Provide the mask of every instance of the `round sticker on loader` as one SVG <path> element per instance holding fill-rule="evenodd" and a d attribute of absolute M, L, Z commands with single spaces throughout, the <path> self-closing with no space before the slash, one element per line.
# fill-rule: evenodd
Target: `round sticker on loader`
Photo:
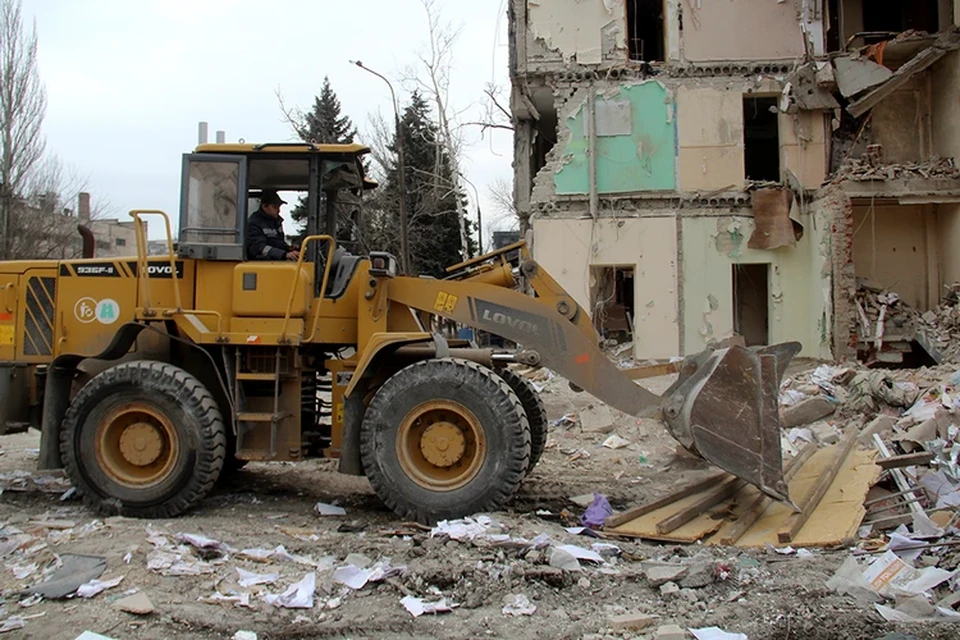
<path fill-rule="evenodd" d="M 112 324 L 119 319 L 120 311 L 120 306 L 114 299 L 103 299 L 97 304 L 96 311 L 96 317 L 99 322 L 106 325 Z"/>
<path fill-rule="evenodd" d="M 92 323 L 96 318 L 96 311 L 98 304 L 93 298 L 87 297 L 82 297 L 76 303 L 74 309 L 74 314 L 78 321 L 85 324 Z"/>

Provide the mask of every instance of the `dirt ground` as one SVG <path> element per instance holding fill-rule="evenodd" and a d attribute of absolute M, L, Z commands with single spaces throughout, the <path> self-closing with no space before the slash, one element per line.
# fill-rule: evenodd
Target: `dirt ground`
<path fill-rule="evenodd" d="M 111 517 L 100 523 L 75 500 L 61 501 L 59 492 L 5 490 L 0 498 L 0 527 L 35 534 L 45 545 L 6 555 L 0 577 L 5 616 L 29 616 L 25 627 L 0 637 L 73 640 L 86 629 L 117 639 L 232 638 L 240 629 L 255 632 L 259 638 L 595 638 L 653 637 L 658 625 L 715 626 L 756 639 L 880 638 L 896 630 L 921 638 L 960 638 L 960 626 L 885 623 L 870 606 L 830 591 L 823 584 L 846 557 L 847 550 L 817 550 L 807 560 L 758 550 L 659 545 L 611 539 L 623 552 L 603 565 L 565 572 L 548 565 L 546 550 L 500 548 L 487 541 L 455 541 L 404 525 L 380 503 L 364 479 L 337 475 L 334 460 L 289 464 L 251 464 L 187 515 L 176 519 L 147 521 Z M 615 451 L 600 446 L 609 434 L 582 433 L 579 427 L 553 429 L 543 459 L 508 510 L 489 514 L 509 535 L 530 540 L 545 533 L 554 541 L 589 548 L 595 540 L 566 532 L 583 510 L 568 498 L 597 491 L 607 496 L 615 509 L 626 508 L 710 473 L 707 463 L 677 453 L 675 443 L 658 422 L 616 414 L 615 433 L 632 443 Z M 407 568 L 400 576 L 353 591 L 332 581 L 332 568 L 316 568 L 317 590 L 313 609 L 279 609 L 261 600 L 261 593 L 280 593 L 312 569 L 295 562 L 256 563 L 229 551 L 210 574 L 166 577 L 147 569 L 147 526 L 172 538 L 179 532 L 201 534 L 240 549 L 284 545 L 289 553 L 341 564 L 351 552 Z M 46 601 L 22 608 L 19 592 L 43 579 L 43 567 L 65 552 L 101 556 L 108 562 L 102 579 L 123 576 L 122 583 L 92 598 Z M 698 557 L 725 566 L 724 580 L 666 595 L 646 581 L 641 560 Z M 39 437 L 35 432 L 0 438 L 0 475 L 34 470 Z M 572 393 L 563 380 L 546 381 L 543 395 L 552 421 L 595 402 L 589 395 Z M 413 618 L 399 602 L 407 594 L 435 600 L 441 596 L 461 606 L 448 613 Z M 134 587 L 150 597 L 156 612 L 142 617 L 120 611 L 113 603 Z M 612 631 L 610 616 L 637 612 L 660 616 L 654 626 L 635 632 Z M 281 573 L 277 584 L 239 588 L 236 567 L 260 573 Z M 537 609 L 531 616 L 509 616 L 502 612 L 505 595 L 524 594 Z M 251 592 L 250 608 L 198 602 L 216 592 L 228 595 L 232 590 Z M 345 517 L 319 516 L 312 509 L 317 501 L 340 504 L 348 512 Z M 38 570 L 19 580 L 11 567 L 37 562 Z M 670 384 L 670 378 L 651 379 L 646 386 L 660 393 Z M 50 529 L 36 523 L 50 519 L 71 521 Z"/>

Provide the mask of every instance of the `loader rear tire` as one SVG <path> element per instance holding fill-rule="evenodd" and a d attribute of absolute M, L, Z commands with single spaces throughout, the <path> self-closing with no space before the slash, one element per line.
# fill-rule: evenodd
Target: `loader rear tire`
<path fill-rule="evenodd" d="M 151 361 L 135 361 L 116 365 L 97 375 L 79 391 L 67 411 L 61 433 L 60 449 L 66 472 L 88 507 L 101 514 L 151 518 L 174 517 L 196 505 L 213 487 L 223 467 L 226 451 L 225 428 L 220 411 L 213 397 L 196 377 L 173 365 Z"/>
<path fill-rule="evenodd" d="M 530 457 L 530 430 L 519 400 L 508 384 L 492 371 L 472 362 L 455 359 L 433 359 L 416 363 L 397 372 L 378 389 L 365 412 L 360 435 L 361 456 L 366 475 L 379 497 L 402 518 L 428 524 L 501 508 L 514 496 L 525 475 Z"/>
<path fill-rule="evenodd" d="M 531 438 L 531 453 L 529 465 L 526 473 L 529 475 L 539 461 L 545 448 L 547 438 L 548 420 L 545 406 L 539 394 L 531 381 L 508 368 L 505 368 L 497 372 L 511 388 L 517 396 L 526 414 L 529 423 Z"/>

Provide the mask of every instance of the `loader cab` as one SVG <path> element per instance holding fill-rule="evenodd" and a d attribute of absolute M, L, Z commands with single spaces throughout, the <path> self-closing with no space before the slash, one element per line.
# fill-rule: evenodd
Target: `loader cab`
<path fill-rule="evenodd" d="M 362 213 L 362 193 L 378 185 L 365 176 L 362 158 L 370 149 L 359 144 L 321 145 L 306 143 L 241 144 L 204 144 L 183 157 L 178 255 L 185 258 L 239 262 L 246 260 L 245 233 L 247 218 L 258 209 L 261 192 L 268 189 L 279 191 L 288 204 L 282 212 L 288 237 L 292 232 L 291 216 L 298 207 L 305 213 L 305 231 L 298 237 L 290 237 L 291 244 L 298 245 L 303 236 L 323 234 L 336 238 L 337 246 L 326 295 L 342 293 L 359 261 L 360 243 L 359 231 Z M 317 270 L 316 283 L 320 282 L 327 248 L 319 243 L 308 245 L 305 261 L 312 262 Z"/>
<path fill-rule="evenodd" d="M 288 221 L 295 207 L 304 206 L 306 215 L 306 235 L 325 234 L 333 236 L 345 245 L 358 244 L 356 230 L 360 224 L 362 191 L 378 186 L 365 176 L 361 158 L 370 150 L 359 144 L 329 145 L 294 143 L 243 144 L 205 144 L 183 157 L 178 253 L 183 257 L 211 260 L 244 261 L 244 232 L 248 216 L 256 211 L 261 191 L 269 189 L 281 192 L 289 204 L 283 215 Z"/>

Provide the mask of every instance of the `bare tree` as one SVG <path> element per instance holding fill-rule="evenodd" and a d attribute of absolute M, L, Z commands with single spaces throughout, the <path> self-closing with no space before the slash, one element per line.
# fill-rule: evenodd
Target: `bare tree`
<path fill-rule="evenodd" d="M 465 258 L 469 244 L 467 240 L 467 214 L 463 201 L 459 194 L 462 190 L 459 180 L 463 143 L 461 127 L 457 123 L 460 117 L 467 110 L 453 111 L 449 100 L 454 46 L 461 32 L 461 27 L 444 21 L 437 0 L 421 0 L 427 18 L 428 40 L 426 48 L 418 53 L 419 67 L 410 69 L 405 74 L 404 83 L 418 90 L 434 103 L 438 135 L 436 142 L 434 177 L 434 188 L 437 192 L 448 191 L 452 187 L 459 195 L 456 199 L 461 241 L 461 252 Z M 445 154 L 456 182 L 453 186 L 443 179 L 441 167 Z"/>
<path fill-rule="evenodd" d="M 20 0 L 0 0 L 0 258 L 9 260 L 14 236 L 18 234 L 14 222 L 14 204 L 23 200 L 23 189 L 31 173 L 44 155 L 45 143 L 41 133 L 46 107 L 46 93 L 39 76 L 37 60 L 37 43 L 36 24 L 28 33 L 23 24 Z"/>
<path fill-rule="evenodd" d="M 86 190 L 86 179 L 67 167 L 55 156 L 48 155 L 36 164 L 26 177 L 19 196 L 12 200 L 10 211 L 12 233 L 7 251 L 9 260 L 42 259 L 73 259 L 81 256 L 82 244 L 77 228 L 81 221 L 76 207 L 79 193 Z M 95 221 L 107 211 L 109 205 L 101 199 L 91 205 L 90 220 Z"/>

